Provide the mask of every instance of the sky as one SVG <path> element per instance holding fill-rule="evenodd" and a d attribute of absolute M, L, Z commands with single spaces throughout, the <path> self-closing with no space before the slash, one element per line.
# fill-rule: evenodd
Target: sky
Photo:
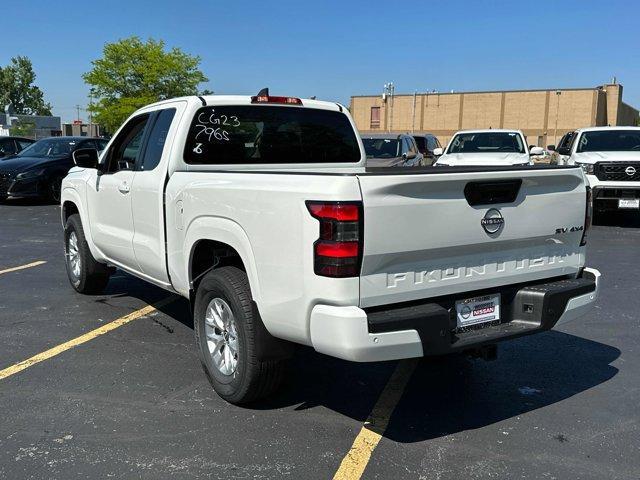
<path fill-rule="evenodd" d="M 609 82 L 614 75 L 624 87 L 623 101 L 640 108 L 640 0 L 578 1 L 430 1 L 408 0 L 401 2 L 330 0 L 313 2 L 295 1 L 138 0 L 98 2 L 83 2 L 22 0 L 2 3 L 2 26 L 0 30 L 0 66 L 7 65 L 13 56 L 26 55 L 33 61 L 37 84 L 63 121 L 75 120 L 77 103 L 86 108 L 88 89 L 80 76 L 91 69 L 91 61 L 100 58 L 104 44 L 131 36 L 164 40 L 168 47 L 178 47 L 201 58 L 201 69 L 211 81 L 201 86 L 220 94 L 255 94 L 263 87 L 269 87 L 272 94 L 311 97 L 349 104 L 350 96 L 381 93 L 385 82 L 394 82 L 397 94 L 430 91 L 460 91 L 547 88 L 593 87 Z M 81 118 L 86 119 L 86 111 L 80 110 Z"/>

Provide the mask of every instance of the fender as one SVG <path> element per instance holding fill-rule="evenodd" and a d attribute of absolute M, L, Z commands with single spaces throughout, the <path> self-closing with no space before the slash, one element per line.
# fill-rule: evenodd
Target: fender
<path fill-rule="evenodd" d="M 245 267 L 254 301 L 259 306 L 262 300 L 260 285 L 258 278 L 254 253 L 247 235 L 243 228 L 236 222 L 227 218 L 214 216 L 201 216 L 193 219 L 186 228 L 183 252 L 182 265 L 184 270 L 180 273 L 180 277 L 186 279 L 188 285 L 184 285 L 190 291 L 192 279 L 190 269 L 191 259 L 196 243 L 201 240 L 210 240 L 225 243 L 237 251 Z M 174 285 L 177 291 L 182 291 L 182 286 Z"/>
<path fill-rule="evenodd" d="M 66 202 L 70 202 L 74 204 L 78 210 L 81 220 L 83 228 L 83 232 L 92 255 L 97 261 L 103 261 L 105 260 L 102 254 L 96 247 L 93 241 L 90 221 L 85 210 L 85 205 L 81 198 L 80 194 L 75 187 L 63 186 L 61 194 L 61 206 Z M 64 229 L 64 211 L 61 207 L 61 221 Z"/>

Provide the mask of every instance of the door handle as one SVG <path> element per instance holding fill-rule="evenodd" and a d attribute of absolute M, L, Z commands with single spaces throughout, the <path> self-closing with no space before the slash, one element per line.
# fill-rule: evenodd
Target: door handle
<path fill-rule="evenodd" d="M 126 181 L 125 181 L 118 186 L 118 190 L 122 193 L 125 194 L 130 192 L 130 187 L 127 183 Z"/>

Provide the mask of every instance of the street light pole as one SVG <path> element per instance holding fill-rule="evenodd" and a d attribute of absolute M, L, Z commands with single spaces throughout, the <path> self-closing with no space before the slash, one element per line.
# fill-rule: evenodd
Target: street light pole
<path fill-rule="evenodd" d="M 556 108 L 555 128 L 554 131 L 554 142 L 557 146 L 558 141 L 557 137 L 558 119 L 559 109 L 559 105 L 560 97 L 562 93 L 559 89 L 555 93 L 557 97 Z"/>

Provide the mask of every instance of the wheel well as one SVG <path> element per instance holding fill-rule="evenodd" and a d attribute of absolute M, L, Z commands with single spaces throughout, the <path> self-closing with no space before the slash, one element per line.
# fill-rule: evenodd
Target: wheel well
<path fill-rule="evenodd" d="M 193 289 L 195 290 L 202 275 L 209 270 L 225 266 L 234 266 L 246 272 L 244 264 L 238 252 L 232 247 L 225 243 L 212 240 L 200 240 L 194 246 L 190 261 L 190 279 L 193 283 Z"/>
<path fill-rule="evenodd" d="M 77 207 L 73 202 L 67 201 L 63 203 L 63 221 L 65 225 L 67 223 L 66 222 L 71 215 L 75 214 L 79 214 L 79 211 Z"/>

